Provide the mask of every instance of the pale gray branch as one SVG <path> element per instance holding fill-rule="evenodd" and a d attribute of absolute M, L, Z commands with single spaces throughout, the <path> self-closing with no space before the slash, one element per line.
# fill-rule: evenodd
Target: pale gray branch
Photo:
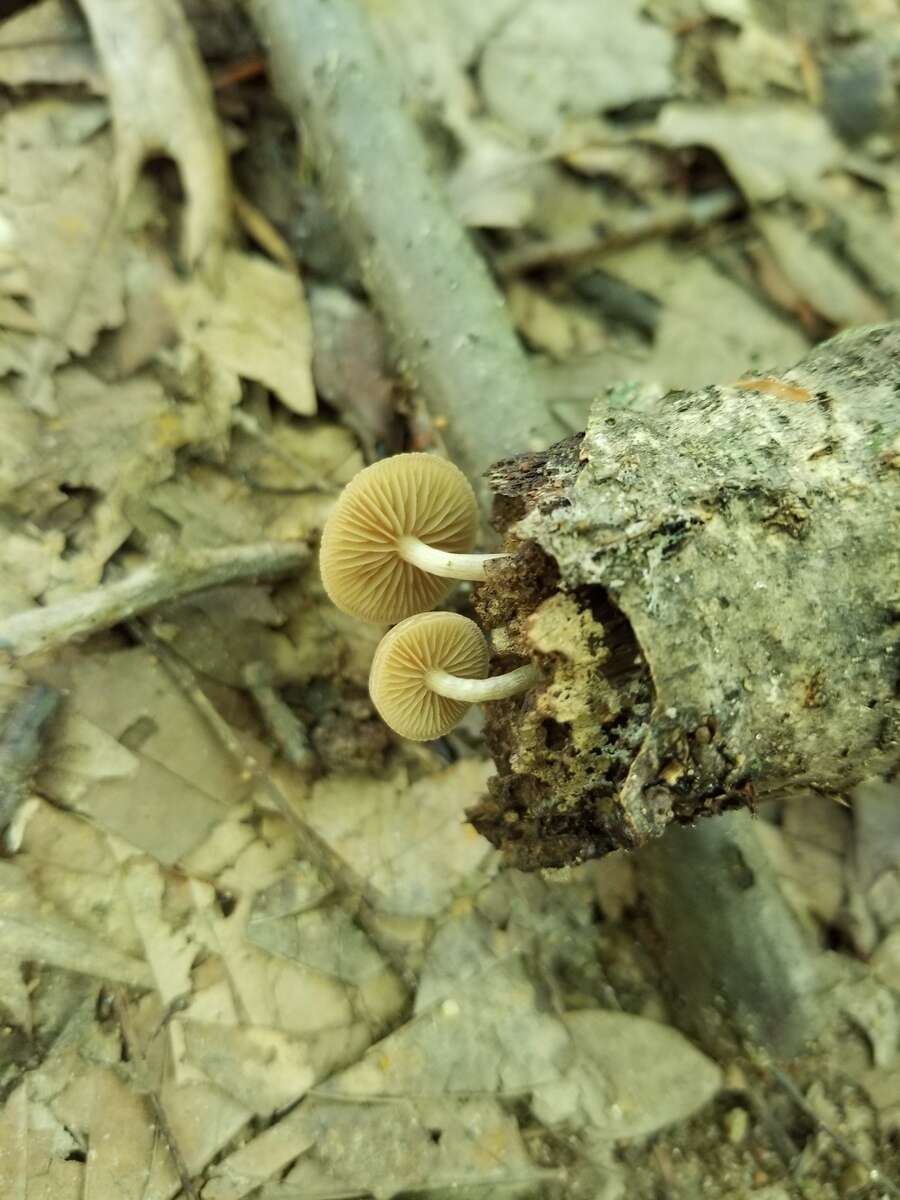
<path fill-rule="evenodd" d="M 71 640 L 92 634 L 157 606 L 209 588 L 255 579 L 266 579 L 286 575 L 300 568 L 309 556 L 304 543 L 265 542 L 252 545 L 191 552 L 140 567 L 125 578 L 48 606 L 18 613 L 0 620 L 0 649 L 18 657 L 55 648 Z"/>
<path fill-rule="evenodd" d="M 474 483 L 496 459 L 544 445 L 565 433 L 544 404 L 542 392 L 510 324 L 504 303 L 469 237 L 452 214 L 416 126 L 402 102 L 400 85 L 382 58 L 358 0 L 247 0 L 248 7 L 268 49 L 275 86 L 296 119 L 301 122 L 327 195 L 354 250 L 374 303 L 386 320 L 400 364 L 423 390 L 433 415 L 447 420 L 442 434 L 453 457 Z"/>

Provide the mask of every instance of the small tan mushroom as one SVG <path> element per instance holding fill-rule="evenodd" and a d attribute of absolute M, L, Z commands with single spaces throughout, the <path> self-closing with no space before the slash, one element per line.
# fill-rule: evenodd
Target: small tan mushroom
<path fill-rule="evenodd" d="M 427 454 L 412 453 L 393 456 L 365 468 L 349 482 L 324 526 L 320 551 L 320 573 L 327 593 L 335 606 L 362 620 L 391 623 L 434 607 L 449 590 L 451 579 L 484 580 L 485 561 L 503 556 L 470 554 L 477 536 L 478 516 L 475 494 L 462 472 L 450 462 Z"/>
<path fill-rule="evenodd" d="M 374 657 L 369 680 L 370 695 L 382 719 L 399 735 L 415 741 L 431 740 L 447 733 L 461 720 L 470 704 L 511 697 L 527 690 L 538 682 L 541 673 L 534 666 L 526 665 L 503 675 L 487 677 L 490 650 L 476 623 L 456 613 L 429 612 L 410 617 L 391 629 L 380 642 Z"/>

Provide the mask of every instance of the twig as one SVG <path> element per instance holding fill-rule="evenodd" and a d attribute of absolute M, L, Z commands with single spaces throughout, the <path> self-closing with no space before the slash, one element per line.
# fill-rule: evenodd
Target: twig
<path fill-rule="evenodd" d="M 755 1088 L 745 1084 L 744 1091 L 754 1115 L 766 1131 L 776 1152 L 787 1170 L 795 1166 L 799 1158 L 799 1149 L 785 1127 Z"/>
<path fill-rule="evenodd" d="M 327 197 L 335 207 L 377 308 L 385 319 L 401 363 L 424 392 L 434 415 L 447 420 L 442 435 L 457 464 L 475 481 L 499 457 L 542 446 L 565 433 L 545 407 L 539 387 L 505 313 L 503 302 L 467 235 L 455 218 L 429 164 L 426 149 L 402 99 L 400 85 L 384 62 L 358 0 L 244 0 L 268 48 L 274 84 L 309 139 Z"/>
<path fill-rule="evenodd" d="M 265 74 L 266 66 L 265 59 L 258 52 L 244 56 L 220 68 L 213 76 L 211 82 L 214 91 L 220 91 Z"/>
<path fill-rule="evenodd" d="M 38 684 L 27 688 L 24 693 L 0 720 L 0 832 L 9 826 L 28 794 L 28 785 L 40 759 L 43 732 L 56 711 L 61 701 L 61 693 L 50 687 Z"/>
<path fill-rule="evenodd" d="M 791 1078 L 770 1062 L 767 1067 L 778 1084 L 790 1097 L 795 1104 L 812 1120 L 818 1129 L 825 1133 L 845 1156 L 863 1166 L 867 1172 L 871 1183 L 883 1189 L 892 1196 L 900 1197 L 900 1186 L 887 1177 L 863 1155 L 857 1151 L 840 1133 L 824 1122 Z"/>
<path fill-rule="evenodd" d="M 317 760 L 303 725 L 273 687 L 268 671 L 264 664 L 256 662 L 245 667 L 243 673 L 244 681 L 256 704 L 261 717 L 269 731 L 274 737 L 288 762 L 303 773 L 310 773 L 315 767 Z"/>
<path fill-rule="evenodd" d="M 120 988 L 113 991 L 113 1005 L 123 1038 L 137 1078 L 138 1085 L 147 1097 L 153 1110 L 157 1126 L 167 1146 L 178 1175 L 185 1200 L 199 1200 L 199 1195 L 192 1181 L 192 1177 L 168 1119 L 158 1091 L 153 1085 L 145 1056 L 132 1026 L 125 996 Z"/>
<path fill-rule="evenodd" d="M 207 722 L 211 731 L 245 776 L 253 779 L 292 828 L 302 854 L 331 881 L 344 900 L 345 906 L 410 990 L 415 990 L 415 978 L 406 965 L 383 936 L 375 918 L 374 906 L 368 897 L 369 886 L 320 836 L 297 812 L 279 786 L 273 781 L 253 755 L 246 750 L 228 723 L 218 712 L 199 686 L 189 665 L 174 654 L 169 647 L 141 622 L 131 621 L 126 624 L 129 632 L 156 655 L 172 679 L 194 705 Z"/>
<path fill-rule="evenodd" d="M 721 189 L 681 201 L 664 204 L 647 212 L 639 212 L 613 226 L 580 230 L 556 238 L 528 243 L 501 254 L 494 260 L 495 270 L 504 278 L 543 268 L 569 264 L 584 258 L 595 257 L 653 238 L 680 231 L 697 231 L 734 213 L 744 203 L 739 194 L 731 189 Z"/>
<path fill-rule="evenodd" d="M 293 251 L 287 241 L 263 212 L 238 190 L 233 190 L 233 202 L 235 215 L 248 236 L 276 262 L 293 273 L 297 274 L 297 262 Z"/>
<path fill-rule="evenodd" d="M 183 553 L 160 562 L 147 564 L 120 580 L 45 607 L 32 609 L 0 620 L 0 650 L 17 657 L 51 649 L 109 627 L 160 604 L 175 601 L 203 590 L 250 579 L 273 578 L 294 572 L 307 560 L 309 552 L 305 544 L 293 542 L 266 542 L 251 545 Z"/>

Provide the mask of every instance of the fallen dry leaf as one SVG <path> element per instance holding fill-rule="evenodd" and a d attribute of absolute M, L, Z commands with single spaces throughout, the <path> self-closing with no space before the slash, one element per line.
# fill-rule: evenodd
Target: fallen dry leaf
<path fill-rule="evenodd" d="M 537 1087 L 534 1100 L 536 1116 L 551 1127 L 571 1121 L 577 1127 L 587 1126 L 591 1137 L 610 1140 L 641 1137 L 693 1114 L 713 1098 L 723 1083 L 720 1068 L 688 1042 L 679 1032 L 668 1026 L 625 1013 L 589 1009 L 567 1014 L 563 1021 L 572 1038 L 576 1056 L 563 1079 Z"/>
<path fill-rule="evenodd" d="M 418 1100 L 427 1096 L 471 1094 L 513 1095 L 559 1079 L 571 1060 L 571 1040 L 560 1018 L 546 1008 L 542 988 L 531 974 L 525 957 L 516 950 L 494 950 L 487 925 L 473 914 L 446 922 L 438 931 L 427 953 L 413 1018 L 369 1050 L 360 1061 L 320 1087 L 319 1095 L 358 1100 L 389 1096 Z"/>
<path fill-rule="evenodd" d="M 885 309 L 874 296 L 861 286 L 853 272 L 843 265 L 834 254 L 793 221 L 774 212 L 757 212 L 753 218 L 772 251 L 781 269 L 796 290 L 814 310 L 838 327 L 875 323 L 885 319 Z"/>
<path fill-rule="evenodd" d="M 482 760 L 468 759 L 410 785 L 403 772 L 384 782 L 359 775 L 333 775 L 315 783 L 309 800 L 301 804 L 302 817 L 339 854 L 379 897 L 378 907 L 385 912 L 408 916 L 435 916 L 445 910 L 466 880 L 479 871 L 492 872 L 494 852 L 465 822 L 464 809 L 480 797 L 492 768 Z"/>
<path fill-rule="evenodd" d="M 99 89 L 100 73 L 85 25 L 77 9 L 61 0 L 41 0 L 4 21 L 0 29 L 0 81 L 12 87 L 45 82 L 58 86 L 64 84 L 85 84 L 92 92 Z"/>
<path fill-rule="evenodd" d="M 749 200 L 759 203 L 771 201 L 792 193 L 795 189 L 802 195 L 811 182 L 842 162 L 844 151 L 822 114 L 801 103 L 747 101 L 720 105 L 671 103 L 663 108 L 657 123 L 657 132 L 664 144 L 677 147 L 702 144 L 715 150 Z"/>
<path fill-rule="evenodd" d="M 227 158 L 214 107 L 210 85 L 190 28 L 177 0 L 81 0 L 107 80 L 116 133 L 116 185 L 120 211 L 132 193 L 143 159 L 159 151 L 167 151 L 179 166 L 188 200 L 184 242 L 186 255 L 192 265 L 207 256 L 213 269 L 230 225 L 230 202 Z"/>
<path fill-rule="evenodd" d="M 147 966 L 138 960 L 122 953 L 63 915 L 48 908 L 47 901 L 37 894 L 20 865 L 0 862 L 0 928 L 2 932 L 2 955 L 7 963 L 29 961 L 45 963 L 99 978 L 119 981 L 132 986 L 146 986 L 150 978 Z"/>
<path fill-rule="evenodd" d="M 567 121 L 669 94 L 673 84 L 671 65 L 674 47 L 670 32 L 643 17 L 635 0 L 620 0 L 616 5 L 599 5 L 590 0 L 532 0 L 502 22 L 484 47 L 478 77 L 488 107 L 511 128 L 547 142 L 563 133 Z"/>
<path fill-rule="evenodd" d="M 0 1177 L 11 1200 L 84 1200 L 85 1164 L 78 1160 L 81 1146 L 46 1105 L 31 1095 L 27 1077 L 8 1097 L 0 1115 Z"/>
<path fill-rule="evenodd" d="M 282 1195 L 329 1196 L 370 1191 L 373 1185 L 372 1147 L 378 1146 L 382 1159 L 376 1186 L 377 1196 L 387 1198 L 411 1192 L 441 1190 L 456 1194 L 472 1189 L 475 1194 L 527 1195 L 546 1174 L 532 1164 L 516 1122 L 494 1099 L 483 1097 L 465 1099 L 417 1097 L 414 1102 L 384 1098 L 374 1105 L 315 1097 L 301 1105 L 294 1124 L 304 1142 L 308 1137 L 313 1143 L 286 1177 Z M 279 1190 L 266 1188 L 261 1194 L 275 1200 Z"/>
<path fill-rule="evenodd" d="M 111 143 L 102 129 L 107 120 L 106 106 L 98 102 L 73 103 L 49 98 L 13 108 L 3 116 L 3 132 L 8 176 L 0 197 L 0 217 L 10 230 L 3 246 L 7 258 L 23 272 L 22 294 L 27 297 L 40 333 L 27 345 L 27 402 L 35 408 L 52 414 L 57 409 L 50 372 L 73 354 L 84 355 L 93 348 L 101 330 L 117 326 L 123 319 L 123 236 L 114 219 L 114 192 L 110 177 Z"/>
<path fill-rule="evenodd" d="M 48 668 L 46 676 L 67 689 L 70 700 L 56 733 L 39 785 L 44 794 L 89 816 L 96 825 L 169 865 L 196 847 L 248 788 L 233 763 L 214 740 L 201 717 L 146 650 L 136 648 L 118 653 L 90 655 Z"/>
<path fill-rule="evenodd" d="M 229 250 L 223 258 L 221 284 L 214 287 L 199 275 L 185 284 L 172 287 L 167 297 L 183 340 L 202 349 L 211 360 L 245 378 L 255 380 L 270 388 L 290 411 L 308 416 L 317 410 L 312 374 L 312 343 L 310 317 L 298 275 L 257 256 Z"/>

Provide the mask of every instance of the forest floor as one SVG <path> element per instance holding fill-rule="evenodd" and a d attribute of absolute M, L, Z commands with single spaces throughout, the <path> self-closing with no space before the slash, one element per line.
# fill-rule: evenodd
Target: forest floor
<path fill-rule="evenodd" d="M 316 537 L 342 486 L 367 462 L 402 449 L 440 450 L 443 418 L 398 367 L 316 173 L 270 85 L 255 33 L 235 0 L 184 0 L 187 23 L 154 40 L 154 5 L 89 0 L 90 29 L 68 0 L 6 5 L 0 33 L 0 704 L 0 1194 L 4 1200 L 278 1200 L 441 1195 L 650 1200 L 867 1200 L 900 1194 L 900 794 L 890 784 L 865 784 L 845 803 L 809 794 L 761 812 L 757 828 L 808 935 L 859 972 L 840 1032 L 787 1069 L 728 1037 L 712 1012 L 707 1037 L 683 1033 L 631 858 L 621 853 L 570 870 L 529 875 L 510 870 L 463 819 L 490 776 L 476 709 L 450 737 L 418 746 L 393 737 L 371 708 L 366 677 L 382 628 L 361 625 L 330 606 L 317 575 Z M 582 430 L 591 405 L 732 380 L 747 370 L 789 364 L 833 330 L 900 317 L 900 14 L 894 0 L 528 0 L 361 0 L 407 92 L 453 206 L 491 268 L 561 426 Z M 153 606 L 105 607 L 109 589 L 149 562 L 160 564 Z M 38 604 L 52 614 L 37 636 L 20 642 L 20 615 Z M 53 617 L 55 604 L 88 595 L 81 617 Z M 198 592 L 189 581 L 210 568 L 226 585 Z M 461 584 L 449 603 L 468 613 L 472 595 Z M 115 62 L 94 55 L 115 38 Z"/>

